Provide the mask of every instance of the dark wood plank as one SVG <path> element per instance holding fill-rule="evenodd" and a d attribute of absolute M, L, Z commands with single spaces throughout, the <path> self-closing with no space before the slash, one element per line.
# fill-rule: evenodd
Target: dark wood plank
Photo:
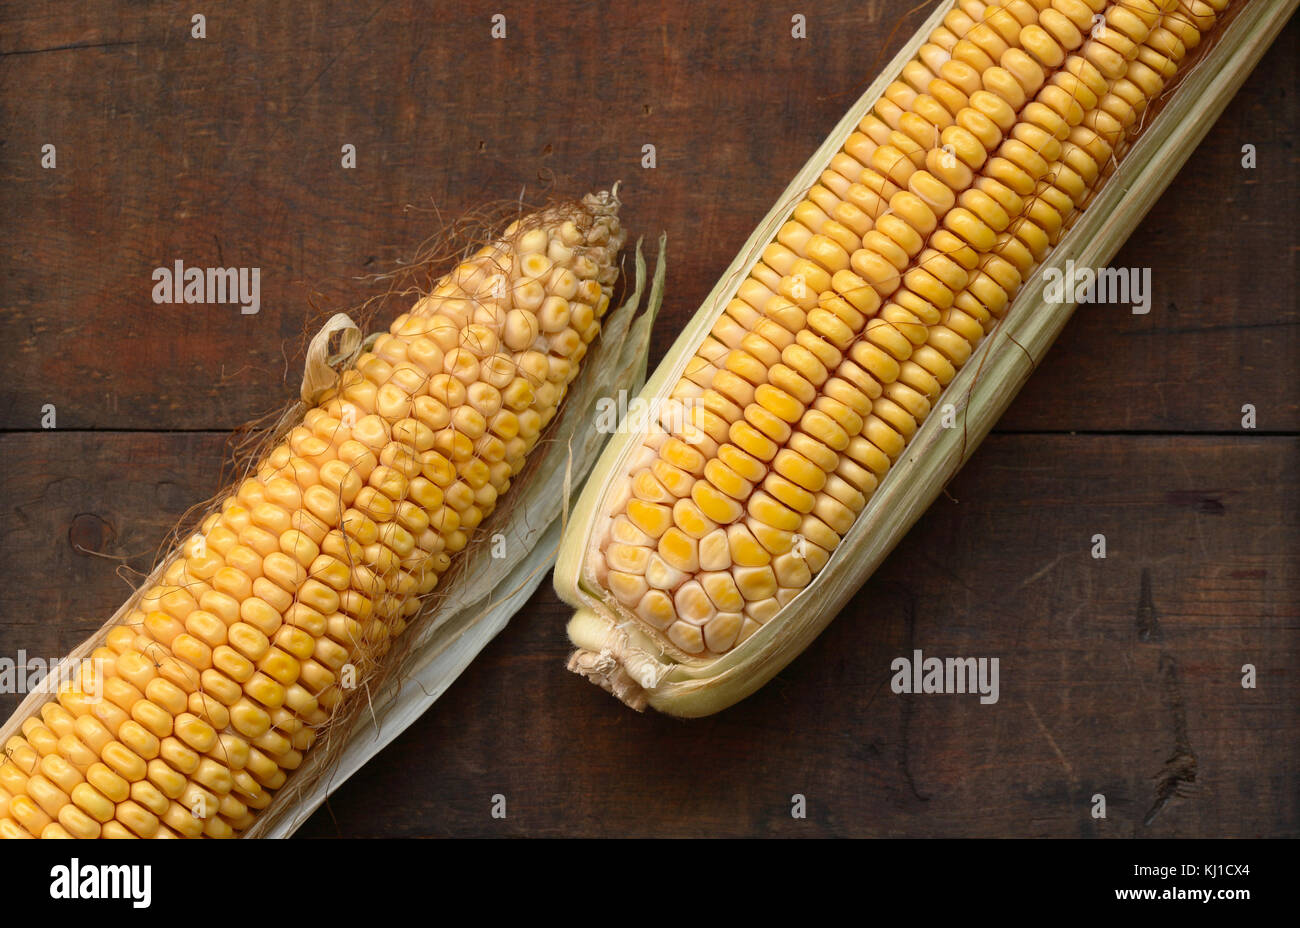
<path fill-rule="evenodd" d="M 55 432 L 0 434 L 0 457 L 5 466 L 0 484 L 3 518 L 0 545 L 0 656 L 13 659 L 19 649 L 45 660 L 65 655 L 101 625 L 149 572 L 165 538 L 189 508 L 214 494 L 220 484 L 221 464 L 229 437 L 222 433 L 101 433 Z M 20 700 L 13 694 L 0 695 L 0 714 L 7 717 Z"/>
<path fill-rule="evenodd" d="M 1300 759 L 1296 666 L 1300 656 L 1300 439 L 1293 437 L 994 435 L 829 630 L 767 688 L 728 712 L 691 723 L 631 712 L 565 670 L 564 609 L 545 587 L 435 707 L 338 792 L 302 831 L 307 835 L 745 835 L 1298 835 L 1300 826 L 1294 782 Z M 41 433 L 1 436 L 6 530 L 0 537 L 0 654 L 61 655 L 98 624 L 126 593 L 114 562 L 75 551 L 73 538 L 142 567 L 174 517 L 217 485 L 222 435 Z M 1000 658 L 1000 700 L 986 707 L 970 696 L 900 696 L 889 691 L 890 662 L 918 647 L 928 656 Z M 794 792 L 808 796 L 808 820 L 792 821 L 788 805 Z M 1094 792 L 1107 796 L 1108 819 L 1095 822 L 1088 813 Z M 489 817 L 490 796 L 507 796 L 507 819 Z M 1259 688 L 1241 689 L 1241 666 L 1257 666 Z M 1091 536 L 1107 535 L 1107 559 L 1090 558 Z M 10 711 L 17 697 L 3 696 L 0 712 Z"/>
<path fill-rule="evenodd" d="M 512 8 L 505 40 L 490 39 L 489 12 L 469 4 L 444 5 L 436 16 L 410 1 L 371 5 L 229 3 L 209 12 L 206 40 L 189 38 L 190 11 L 123 3 L 78 7 L 0 3 L 3 81 L 0 203 L 8 234 L 0 238 L 0 356 L 9 384 L 0 396 L 0 428 L 35 428 L 43 404 L 55 403 L 63 428 L 230 429 L 284 400 L 300 372 L 293 358 L 319 310 L 352 307 L 367 291 L 350 278 L 390 267 L 433 229 L 432 205 L 453 215 L 486 200 L 552 191 L 569 195 L 622 178 L 627 225 L 637 234 L 670 233 L 670 294 L 655 343 L 657 358 L 803 161 L 921 17 L 911 0 L 826 2 L 810 15 L 808 40 L 791 39 L 788 9 L 758 2 L 701 7 L 680 0 L 614 13 L 576 0 Z M 1298 354 L 1294 225 L 1297 25 L 1293 22 L 1119 258 L 1120 265 L 1152 268 L 1157 304 L 1148 316 L 1085 308 L 1005 421 L 1005 429 L 1204 431 L 1235 429 L 1244 403 L 1256 405 L 1262 429 L 1294 432 L 1300 423 L 1295 380 L 1271 372 L 1294 369 Z M 179 259 L 196 266 L 256 266 L 262 269 L 262 312 L 246 317 L 230 306 L 154 305 L 151 271 Z M 41 145 L 57 145 L 58 170 L 40 168 Z M 1259 168 L 1240 168 L 1241 145 L 1257 145 Z M 356 171 L 339 167 L 344 142 L 359 149 Z M 658 167 L 641 169 L 641 146 L 657 145 Z"/>

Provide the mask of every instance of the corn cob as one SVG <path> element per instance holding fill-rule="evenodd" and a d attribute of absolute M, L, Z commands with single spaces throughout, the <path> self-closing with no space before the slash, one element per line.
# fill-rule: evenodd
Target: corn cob
<path fill-rule="evenodd" d="M 77 677 L 22 721 L 0 758 L 0 837 L 231 837 L 249 828 L 300 763 L 355 683 L 373 671 L 516 477 L 565 395 L 608 307 L 623 237 L 614 194 L 602 193 L 522 219 L 453 270 L 373 343 L 207 518 L 78 668 Z"/>
<path fill-rule="evenodd" d="M 818 607 L 806 596 L 876 492 L 964 365 L 1121 161 L 1149 108 L 1224 12 L 1229 0 L 961 0 L 942 15 L 823 168 L 727 295 L 700 311 L 713 321 L 706 334 L 668 356 L 657 419 L 629 442 L 608 448 L 598 470 L 607 480 L 585 492 L 557 566 L 557 591 L 578 610 L 569 628 L 577 650 L 569 665 L 639 709 L 648 703 L 675 714 L 707 714 L 747 695 L 797 653 L 788 643 L 794 613 Z M 751 682 L 729 680 L 705 695 L 709 679 L 738 675 L 726 659 L 767 626 L 769 656 L 751 651 L 746 661 L 764 668 Z M 690 698 L 673 696 L 663 681 L 695 687 Z"/>
<path fill-rule="evenodd" d="M 965 15 L 945 21 L 965 35 L 946 49 L 938 31 L 860 127 L 766 250 L 693 358 L 671 396 L 691 408 L 691 431 L 656 429 L 628 464 L 628 497 L 617 506 L 595 570 L 615 596 L 687 654 L 724 653 L 747 638 L 809 584 L 949 381 L 1081 203 L 1122 139 L 1122 124 L 1158 89 L 1160 77 L 1139 59 L 1125 65 L 1124 51 L 1148 40 L 1161 15 L 1157 5 L 1108 7 L 1106 36 L 1083 40 L 1103 0 L 1069 0 L 1039 11 L 1024 3 L 993 4 L 975 26 Z M 1147 96 L 1120 97 L 1115 83 L 1148 80 Z M 933 71 L 923 63 L 936 49 L 951 55 Z M 1008 8 L 1024 10 L 1023 23 Z"/>

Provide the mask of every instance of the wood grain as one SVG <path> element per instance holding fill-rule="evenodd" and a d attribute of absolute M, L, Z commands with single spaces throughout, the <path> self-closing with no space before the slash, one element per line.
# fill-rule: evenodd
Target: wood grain
<path fill-rule="evenodd" d="M 93 13 L 2 3 L 4 72 L 1 210 L 5 216 L 0 356 L 10 381 L 0 400 L 0 428 L 35 428 L 44 403 L 56 404 L 61 428 L 229 429 L 274 406 L 291 393 L 305 328 L 323 311 L 354 306 L 369 290 L 354 277 L 387 269 L 437 226 L 433 206 L 452 216 L 488 199 L 580 193 L 622 179 L 627 226 L 638 236 L 668 231 L 672 284 L 655 344 L 657 358 L 799 166 L 908 32 L 907 2 L 821 3 L 804 42 L 789 38 L 789 13 L 766 4 L 716 4 L 705 17 L 683 2 L 597 16 L 586 3 L 561 2 L 511 11 L 506 40 L 491 40 L 487 12 L 464 4 L 434 19 L 409 2 L 353 7 L 230 3 L 208 17 L 208 39 L 189 39 L 189 15 L 159 7 L 99 5 Z M 1004 423 L 1014 429 L 1199 431 L 1237 428 L 1243 403 L 1257 406 L 1262 429 L 1300 429 L 1300 404 L 1286 379 L 1267 375 L 1300 359 L 1294 229 L 1296 93 L 1296 24 L 1291 24 L 1115 263 L 1152 270 L 1155 294 L 1149 315 L 1086 306 Z M 180 259 L 192 266 L 257 266 L 262 270 L 262 311 L 247 317 L 231 306 L 153 304 L 151 272 Z M 59 168 L 40 168 L 41 145 L 56 144 Z M 357 169 L 339 166 L 344 142 L 358 146 Z M 1257 146 L 1258 168 L 1240 167 L 1244 144 Z M 641 169 L 641 148 L 656 144 L 657 168 Z"/>
<path fill-rule="evenodd" d="M 303 828 L 303 835 L 1300 835 L 1297 659 L 1300 655 L 1300 411 L 1295 202 L 1297 191 L 1296 21 L 1291 23 L 1114 264 L 1152 270 L 1152 312 L 1083 307 L 984 447 L 824 636 L 762 692 L 724 714 L 692 723 L 632 714 L 563 669 L 565 611 L 546 587 L 433 709 L 351 781 Z M 131 570 L 144 570 L 181 512 L 218 489 L 227 431 L 293 395 L 305 331 L 321 313 L 354 305 L 374 288 L 356 277 L 388 269 L 449 216 L 491 199 L 575 194 L 622 179 L 625 220 L 635 236 L 669 232 L 669 289 L 654 347 L 659 356 L 790 177 L 922 15 L 909 0 L 818 3 L 805 41 L 790 39 L 790 10 L 761 3 L 597 7 L 575 0 L 507 9 L 507 39 L 490 39 L 491 8 L 478 5 L 225 3 L 208 13 L 206 40 L 190 38 L 190 12 L 124 3 L 49 7 L 0 1 L 0 215 L 0 365 L 0 656 L 64 654 L 126 596 Z M 191 265 L 259 266 L 263 308 L 249 317 L 232 306 L 153 304 L 151 271 L 180 259 Z M 1000 658 L 1001 700 L 892 694 L 889 663 L 919 647 L 927 656 Z M 807 796 L 808 819 L 790 818 L 792 794 Z M 342 144 L 357 145 L 357 169 L 340 168 Z M 1093 534 L 1107 535 L 1107 559 L 1089 557 Z M 1258 430 L 1241 429 L 1242 405 L 1257 408 Z M 44 144 L 57 145 L 58 168 L 40 167 Z M 41 429 L 43 405 L 56 406 L 58 429 Z M 507 797 L 507 819 L 489 816 L 495 793 Z M 1257 667 L 1258 688 L 1240 686 L 1245 663 Z M 656 145 L 657 168 L 640 167 L 645 143 Z M 1107 819 L 1089 815 L 1096 793 L 1106 795 Z M 1242 145 L 1256 146 L 1257 167 L 1242 167 Z"/>
<path fill-rule="evenodd" d="M 1297 834 L 1300 827 L 1294 783 L 1299 758 L 1296 668 L 1299 659 L 1300 441 L 1297 437 L 993 435 L 830 629 L 768 687 L 730 711 L 692 723 L 633 713 L 563 669 L 565 608 L 544 588 L 428 714 L 343 787 L 303 830 L 307 835 L 742 835 L 746 834 L 1185 835 Z M 214 433 L 82 435 L 4 435 L 0 447 L 14 466 L 4 488 L 14 512 L 0 546 L 8 581 L 0 591 L 0 653 L 57 656 L 77 644 L 126 593 L 116 562 L 74 548 L 76 526 L 103 523 L 100 552 L 145 569 L 155 540 L 216 480 L 216 466 L 196 466 L 182 479 L 158 481 L 168 461 L 219 459 L 223 437 Z M 974 696 L 899 696 L 890 690 L 890 662 L 919 648 L 927 656 L 1000 658 L 1000 699 L 984 706 Z M 1158 809 L 1162 778 L 1183 749 L 1196 766 Z M 793 821 L 788 811 L 793 793 L 808 796 L 808 819 Z M 1093 794 L 1107 796 L 1108 819 L 1091 819 Z M 491 796 L 507 798 L 506 820 L 490 818 Z M 1241 668 L 1255 664 L 1259 686 L 1243 690 Z M 1097 532 L 1108 539 L 1104 561 L 1090 555 Z M 0 711 L 9 712 L 18 698 L 4 695 Z"/>

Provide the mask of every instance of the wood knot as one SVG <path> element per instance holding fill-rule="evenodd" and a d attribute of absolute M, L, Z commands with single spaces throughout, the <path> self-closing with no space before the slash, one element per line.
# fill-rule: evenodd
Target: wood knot
<path fill-rule="evenodd" d="M 75 552 L 88 556 L 95 553 L 102 553 L 116 537 L 112 527 L 107 521 L 92 513 L 79 513 L 72 519 L 68 531 L 68 540 Z"/>

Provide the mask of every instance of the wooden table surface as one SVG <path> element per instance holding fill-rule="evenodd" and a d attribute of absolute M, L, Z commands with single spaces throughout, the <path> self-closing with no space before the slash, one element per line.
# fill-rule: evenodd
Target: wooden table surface
<path fill-rule="evenodd" d="M 726 713 L 692 723 L 633 713 L 564 669 L 566 611 L 546 585 L 438 704 L 338 791 L 299 833 L 311 836 L 516 835 L 856 835 L 1244 836 L 1300 834 L 1300 634 L 1300 392 L 1297 388 L 1297 36 L 1293 20 L 1114 263 L 1152 270 L 1151 313 L 1084 306 L 988 441 L 829 630 L 767 688 Z M 354 304 L 365 290 L 353 277 L 389 267 L 434 229 L 431 207 L 452 216 L 488 199 L 578 193 L 622 179 L 625 225 L 649 239 L 668 231 L 668 294 L 653 347 L 656 361 L 786 183 L 923 15 L 910 0 L 830 0 L 808 7 L 807 39 L 791 38 L 791 9 L 779 4 L 603 4 L 225 3 L 208 7 L 205 38 L 192 38 L 191 12 L 170 5 L 5 3 L 0 3 L 0 302 L 0 456 L 0 656 L 59 656 L 75 646 L 127 596 L 129 569 L 145 569 L 180 513 L 218 488 L 228 431 L 289 399 L 301 371 L 301 334 L 320 311 Z M 894 695 L 889 662 L 918 648 L 928 656 L 998 656 L 1001 700 Z M 262 309 L 153 303 L 151 271 L 180 259 L 190 266 L 260 266 Z M 1106 560 L 1089 556 L 1094 533 L 1108 539 Z M 491 817 L 492 795 L 507 796 L 507 818 Z M 807 818 L 791 817 L 792 795 L 806 796 Z M 506 15 L 506 38 L 490 37 L 495 12 Z M 356 169 L 341 167 L 342 145 L 356 146 Z M 657 167 L 641 168 L 644 144 L 656 145 Z M 1256 667 L 1257 686 L 1242 687 L 1243 664 Z M 1257 427 L 1242 429 L 1244 405 L 1255 407 Z M 1242 167 L 1243 145 L 1255 146 L 1257 166 Z M 1106 818 L 1093 818 L 1094 794 L 1105 795 Z M 44 145 L 55 145 L 56 168 L 42 167 Z M 42 427 L 47 403 L 56 409 L 57 429 Z"/>

